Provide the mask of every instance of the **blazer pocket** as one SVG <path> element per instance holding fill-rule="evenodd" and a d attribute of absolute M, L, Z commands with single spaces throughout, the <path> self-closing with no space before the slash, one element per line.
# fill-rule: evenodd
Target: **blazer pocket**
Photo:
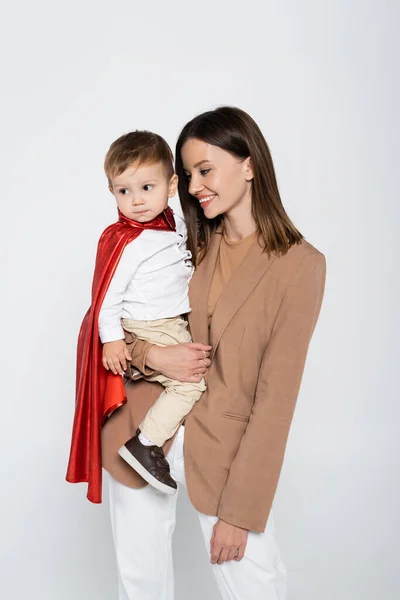
<path fill-rule="evenodd" d="M 238 413 L 228 412 L 224 412 L 220 414 L 222 415 L 220 416 L 234 420 L 245 422 L 249 422 L 249 417 L 244 415 L 236 414 Z"/>

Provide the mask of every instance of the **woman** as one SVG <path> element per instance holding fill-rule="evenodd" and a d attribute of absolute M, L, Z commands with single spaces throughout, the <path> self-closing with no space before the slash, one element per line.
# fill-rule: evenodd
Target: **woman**
<path fill-rule="evenodd" d="M 310 340 L 320 311 L 325 281 L 325 257 L 308 243 L 290 221 L 281 203 L 271 157 L 263 135 L 251 117 L 239 109 L 224 107 L 199 115 L 185 126 L 177 142 L 176 159 L 180 199 L 188 227 L 189 245 L 196 262 L 196 271 L 191 283 L 189 325 L 195 343 L 163 348 L 133 339 L 130 345 L 134 366 L 146 374 L 156 370 L 174 379 L 197 381 L 206 373 L 207 389 L 175 437 L 166 447 L 173 477 L 187 487 L 190 500 L 197 511 L 221 595 L 224 600 L 265 599 L 282 600 L 286 595 L 286 574 L 274 537 L 270 512 L 280 473 L 290 426 Z M 144 484 L 117 456 L 117 448 L 134 433 L 138 424 L 159 393 L 159 387 L 143 381 L 127 385 L 128 402 L 109 421 L 103 429 L 104 465 L 110 473 L 110 496 L 112 523 L 120 577 L 120 599 L 173 600 L 171 538 L 175 521 L 176 497 L 166 497 L 149 488 L 136 489 Z"/>

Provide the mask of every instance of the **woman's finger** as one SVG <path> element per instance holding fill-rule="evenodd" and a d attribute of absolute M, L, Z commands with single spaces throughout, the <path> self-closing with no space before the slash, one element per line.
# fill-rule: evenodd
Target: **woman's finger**
<path fill-rule="evenodd" d="M 105 369 L 108 370 L 109 370 L 109 368 L 107 360 L 104 356 L 102 359 L 102 363 Z"/>
<path fill-rule="evenodd" d="M 200 379 L 204 377 L 205 373 L 205 368 L 204 370 L 200 370 L 193 374 L 194 377 L 199 377 Z"/>
<path fill-rule="evenodd" d="M 235 554 L 234 559 L 236 561 L 240 561 L 243 559 L 245 552 L 245 545 L 242 544 L 237 550 Z"/>
<path fill-rule="evenodd" d="M 200 368 L 198 367 L 206 367 L 205 362 L 206 359 L 196 359 L 192 361 L 190 361 L 189 368 L 196 371 Z"/>
<path fill-rule="evenodd" d="M 203 376 L 202 374 L 198 374 L 196 375 L 191 376 L 185 381 L 192 383 L 200 383 L 201 379 L 202 381 Z"/>
<path fill-rule="evenodd" d="M 210 555 L 213 550 L 215 537 L 215 526 L 214 526 L 212 531 L 212 535 L 210 541 Z"/>
<path fill-rule="evenodd" d="M 234 560 L 236 554 L 237 548 L 238 547 L 231 547 L 229 551 L 227 556 L 226 561 L 227 562 Z"/>
<path fill-rule="evenodd" d="M 190 375 L 204 374 L 205 373 L 207 369 L 204 364 L 197 364 L 197 365 L 193 367 L 190 373 Z"/>
<path fill-rule="evenodd" d="M 219 548 L 215 546 L 215 543 L 211 550 L 210 557 L 210 559 L 212 564 L 216 564 L 219 560 L 222 548 Z"/>
<path fill-rule="evenodd" d="M 198 365 L 199 363 L 206 368 L 211 364 L 211 361 L 208 359 L 202 358 L 197 361 Z"/>
<path fill-rule="evenodd" d="M 219 558 L 217 562 L 220 565 L 227 561 L 228 560 L 228 556 L 230 552 L 230 547 L 226 547 L 222 548 Z"/>
<path fill-rule="evenodd" d="M 201 360 L 208 359 L 210 355 L 210 352 L 208 351 L 197 351 L 196 354 L 198 360 Z"/>
<path fill-rule="evenodd" d="M 212 346 L 196 342 L 194 342 L 190 343 L 190 345 L 193 349 L 202 351 L 206 351 L 209 352 L 212 348 Z"/>

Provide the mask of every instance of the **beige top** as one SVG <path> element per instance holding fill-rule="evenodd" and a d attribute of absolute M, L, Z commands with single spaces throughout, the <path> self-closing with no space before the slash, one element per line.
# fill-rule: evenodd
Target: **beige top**
<path fill-rule="evenodd" d="M 232 274 L 243 260 L 249 249 L 257 238 L 257 231 L 238 241 L 228 241 L 223 233 L 222 237 L 217 260 L 216 265 L 211 284 L 208 299 L 208 324 L 210 325 L 212 316 L 214 312 L 216 304 L 220 296 L 223 289 L 229 280 Z"/>

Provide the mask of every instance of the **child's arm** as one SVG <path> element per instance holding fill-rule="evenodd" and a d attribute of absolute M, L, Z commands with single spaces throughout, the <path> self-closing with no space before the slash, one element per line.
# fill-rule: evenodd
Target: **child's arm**
<path fill-rule="evenodd" d="M 122 375 L 127 366 L 127 360 L 131 360 L 131 356 L 124 341 L 124 331 L 121 325 L 121 320 L 125 295 L 128 286 L 132 280 L 139 265 L 139 250 L 138 245 L 131 242 L 125 248 L 109 286 L 102 305 L 99 316 L 99 334 L 103 347 L 103 355 L 102 359 L 103 365 L 107 370 L 111 370 L 114 374 L 118 373 Z"/>

